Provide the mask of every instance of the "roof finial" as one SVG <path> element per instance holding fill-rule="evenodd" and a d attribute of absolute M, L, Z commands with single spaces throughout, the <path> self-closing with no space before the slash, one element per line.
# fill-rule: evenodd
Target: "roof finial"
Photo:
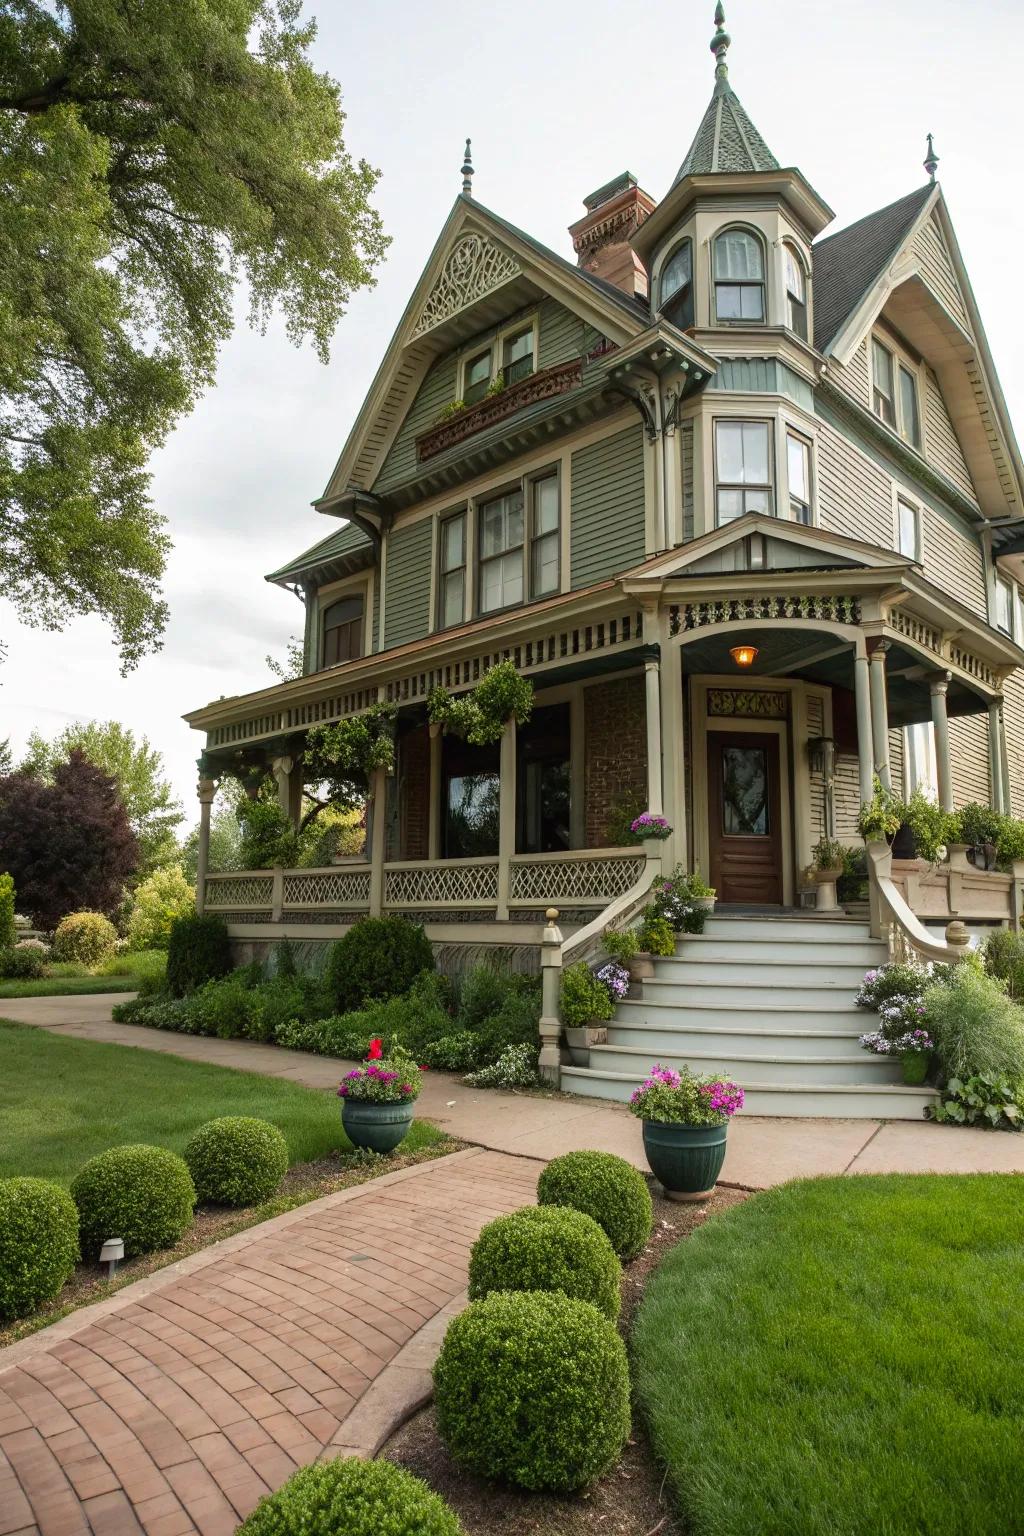
<path fill-rule="evenodd" d="M 933 148 L 933 137 L 932 133 L 927 133 L 927 153 L 925 161 L 923 162 L 924 168 L 929 176 L 931 182 L 935 183 L 939 159 Z"/>
<path fill-rule="evenodd" d="M 474 172 L 471 153 L 471 139 L 467 137 L 465 144 L 464 162 L 461 169 L 463 178 L 462 187 L 462 194 L 472 198 L 472 179 Z"/>
<path fill-rule="evenodd" d="M 725 57 L 731 42 L 731 38 L 724 28 L 725 15 L 721 0 L 716 6 L 714 19 L 716 26 L 716 32 L 709 46 L 716 58 L 716 68 L 715 73 L 716 81 L 725 81 L 728 76 L 728 68 Z"/>

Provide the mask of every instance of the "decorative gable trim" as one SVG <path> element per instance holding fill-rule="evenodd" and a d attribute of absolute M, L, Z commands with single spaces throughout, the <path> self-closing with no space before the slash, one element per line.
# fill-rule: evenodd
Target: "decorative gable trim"
<path fill-rule="evenodd" d="M 417 339 L 470 305 L 520 274 L 522 268 L 512 255 L 483 234 L 473 233 L 465 236 L 454 245 L 424 304 L 412 331 L 412 339 Z"/>
<path fill-rule="evenodd" d="M 721 528 L 714 529 L 681 547 L 653 558 L 623 575 L 620 579 L 626 591 L 641 591 L 644 584 L 685 575 L 710 555 L 726 546 L 738 543 L 753 533 L 760 534 L 774 541 L 813 551 L 823 567 L 832 559 L 843 565 L 855 565 L 877 569 L 909 569 L 914 563 L 906 557 L 858 539 L 762 514 L 749 514 Z"/>

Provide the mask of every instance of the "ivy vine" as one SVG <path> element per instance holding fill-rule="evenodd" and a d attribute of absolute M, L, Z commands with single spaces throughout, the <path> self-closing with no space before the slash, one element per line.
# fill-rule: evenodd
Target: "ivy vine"
<path fill-rule="evenodd" d="M 430 720 L 473 745 L 484 746 L 500 741 L 506 722 L 513 718 L 520 727 L 528 721 L 532 712 L 534 691 L 532 683 L 520 675 L 511 661 L 504 660 L 490 668 L 475 688 L 467 694 L 454 698 L 442 687 L 435 688 L 428 699 L 428 712 Z"/>

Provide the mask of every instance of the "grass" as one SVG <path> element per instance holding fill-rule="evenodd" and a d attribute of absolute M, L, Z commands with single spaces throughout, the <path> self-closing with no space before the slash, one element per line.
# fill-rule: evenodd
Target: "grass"
<path fill-rule="evenodd" d="M 88 1158 L 112 1145 L 137 1142 L 159 1144 L 179 1153 L 194 1129 L 210 1119 L 227 1114 L 253 1115 L 274 1122 L 286 1136 L 291 1163 L 309 1162 L 350 1146 L 342 1131 L 338 1100 L 331 1094 L 255 1074 L 190 1061 L 138 1048 L 65 1038 L 43 1030 L 0 1020 L 0 1178 L 25 1173 L 68 1183 Z M 413 1152 L 439 1139 L 442 1134 L 427 1122 L 415 1122 L 401 1150 Z"/>
<path fill-rule="evenodd" d="M 756 1197 L 712 1221 L 673 1251 L 650 1283 L 634 1332 L 635 1384 L 683 1520 L 691 1536 L 781 1536 L 798 1530 L 802 1536 L 971 1536 L 1020 1528 L 1020 1449 L 1024 1426 L 1024 1184 L 1017 1175 L 920 1176 L 827 1178 L 795 1183 Z"/>
<path fill-rule="evenodd" d="M 125 951 L 114 955 L 92 970 L 77 962 L 50 962 L 47 966 L 47 976 L 31 980 L 0 980 L 0 999 L 60 995 L 80 995 L 113 992 L 136 991 L 143 980 L 162 979 L 166 971 L 166 952 L 161 950 Z"/>

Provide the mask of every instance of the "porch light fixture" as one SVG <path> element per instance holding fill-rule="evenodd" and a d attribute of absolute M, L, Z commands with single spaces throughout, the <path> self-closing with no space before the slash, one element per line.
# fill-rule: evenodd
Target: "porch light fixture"
<path fill-rule="evenodd" d="M 758 654 L 758 647 L 747 644 L 736 646 L 730 649 L 730 654 L 737 666 L 742 667 L 751 667 Z"/>

